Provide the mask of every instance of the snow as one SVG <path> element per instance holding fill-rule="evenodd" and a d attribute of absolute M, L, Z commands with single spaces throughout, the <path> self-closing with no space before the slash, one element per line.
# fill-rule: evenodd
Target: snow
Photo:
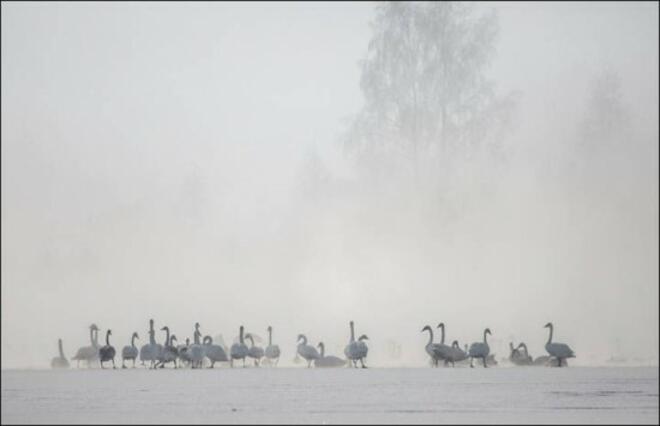
<path fill-rule="evenodd" d="M 2 423 L 259 423 L 525 423 L 658 423 L 658 368 L 592 368 L 496 367 L 488 369 L 476 368 L 338 369 L 276 368 L 217 368 L 212 370 L 166 369 L 155 371 L 141 369 L 115 370 L 2 370 Z"/>

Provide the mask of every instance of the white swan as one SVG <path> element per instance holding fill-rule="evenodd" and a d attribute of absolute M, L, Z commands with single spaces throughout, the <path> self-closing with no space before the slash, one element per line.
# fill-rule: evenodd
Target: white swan
<path fill-rule="evenodd" d="M 226 353 L 223 347 L 219 345 L 213 343 L 212 336 L 205 336 L 203 341 L 204 351 L 206 356 L 211 362 L 210 368 L 214 368 L 215 362 L 225 362 L 229 361 Z"/>
<path fill-rule="evenodd" d="M 437 343 L 433 343 L 434 336 L 433 334 L 433 330 L 428 324 L 421 330 L 422 334 L 425 330 L 429 332 L 429 340 L 425 346 L 425 350 L 430 357 L 434 367 L 437 367 L 439 359 L 441 359 L 441 354 L 440 349 Z"/>
<path fill-rule="evenodd" d="M 145 361 L 150 362 L 150 368 L 155 368 L 155 364 L 159 357 L 163 347 L 160 344 L 156 343 L 155 336 L 154 324 L 154 320 L 150 318 L 149 323 L 149 343 L 142 346 L 139 355 L 142 365 L 145 365 Z"/>
<path fill-rule="evenodd" d="M 171 343 L 172 339 L 177 340 L 175 335 L 170 336 L 170 331 L 168 326 L 165 326 L 160 329 L 166 332 L 166 336 L 165 343 L 157 358 L 156 368 L 164 368 L 165 364 L 167 364 L 171 362 L 174 363 L 174 367 L 177 368 L 178 349 Z"/>
<path fill-rule="evenodd" d="M 245 338 L 250 340 L 251 345 L 248 349 L 248 356 L 254 359 L 254 365 L 258 367 L 260 362 L 261 358 L 263 358 L 265 354 L 264 349 L 258 346 L 255 346 L 254 341 L 252 334 L 248 333 L 245 336 Z"/>
<path fill-rule="evenodd" d="M 278 345 L 272 345 L 272 327 L 268 326 L 267 330 L 269 335 L 268 340 L 268 345 L 265 350 L 265 356 L 271 363 L 278 364 L 280 356 L 280 349 Z"/>
<path fill-rule="evenodd" d="M 436 327 L 441 329 L 441 340 L 439 344 L 438 342 L 438 347 L 440 355 L 440 359 L 445 361 L 445 366 L 447 366 L 449 362 L 447 358 L 451 356 L 452 350 L 451 346 L 445 344 L 445 324 L 442 322 Z"/>
<path fill-rule="evenodd" d="M 110 344 L 109 340 L 109 336 L 112 334 L 109 328 L 106 333 L 106 345 L 100 348 L 99 351 L 100 360 L 101 368 L 104 368 L 103 363 L 111 360 L 113 365 L 113 369 L 117 368 L 116 367 L 114 358 L 115 358 L 116 351 L 114 347 Z"/>
<path fill-rule="evenodd" d="M 344 350 L 344 354 L 349 362 L 348 366 L 357 367 L 357 362 L 360 358 L 360 353 L 361 353 L 358 342 L 355 339 L 354 326 L 354 322 L 350 320 L 349 324 L 350 328 L 350 339 Z"/>
<path fill-rule="evenodd" d="M 368 367 L 365 364 L 365 360 L 367 356 L 368 352 L 368 347 L 365 341 L 366 340 L 368 340 L 368 336 L 364 334 L 358 338 L 357 345 L 359 352 L 359 360 L 363 369 Z"/>
<path fill-rule="evenodd" d="M 308 369 L 311 365 L 312 361 L 318 360 L 320 358 L 320 354 L 318 352 L 315 347 L 307 344 L 307 339 L 305 335 L 299 333 L 297 340 L 298 342 L 303 341 L 297 345 L 297 352 L 300 356 L 306 360 L 308 364 Z"/>
<path fill-rule="evenodd" d="M 200 325 L 197 321 L 195 324 L 194 339 L 194 343 L 188 348 L 187 353 L 190 358 L 191 362 L 192 368 L 201 368 L 202 366 L 205 355 L 204 348 L 200 341 L 201 333 L 199 330 Z"/>
<path fill-rule="evenodd" d="M 188 352 L 190 345 L 190 339 L 186 338 L 185 342 L 186 342 L 184 346 L 184 344 L 180 345 L 177 346 L 178 355 L 180 360 L 185 363 L 189 365 L 192 361 L 190 357 Z"/>
<path fill-rule="evenodd" d="M 325 356 L 324 342 L 319 342 L 316 346 L 320 348 L 320 358 L 316 359 L 314 362 L 315 367 L 320 368 L 331 368 L 342 367 L 346 365 L 346 360 L 340 358 L 335 356 L 329 355 L 331 356 Z"/>
<path fill-rule="evenodd" d="M 124 346 L 122 350 L 122 368 L 126 369 L 125 362 L 127 360 L 133 360 L 133 368 L 135 368 L 135 362 L 138 355 L 138 350 L 135 344 L 135 339 L 139 338 L 138 333 L 134 332 L 131 338 L 131 345 Z"/>
<path fill-rule="evenodd" d="M 476 342 L 471 345 L 469 349 L 470 363 L 470 367 L 474 367 L 473 364 L 473 358 L 481 358 L 485 369 L 487 366 L 487 360 L 490 350 L 487 341 L 487 335 L 491 334 L 490 328 L 486 328 L 483 333 L 483 342 Z"/>
<path fill-rule="evenodd" d="M 72 359 L 77 361 L 77 366 L 79 369 L 79 364 L 81 360 L 85 361 L 90 368 L 92 361 L 97 361 L 99 357 L 98 350 L 99 352 L 98 337 L 98 328 L 95 324 L 91 324 L 89 328 L 90 330 L 90 346 L 81 347 L 77 352 Z"/>
<path fill-rule="evenodd" d="M 51 367 L 55 369 L 64 368 L 69 368 L 69 363 L 65 356 L 64 355 L 62 345 L 62 339 L 58 339 L 58 346 L 59 356 L 57 357 L 52 358 L 51 363 Z"/>
<path fill-rule="evenodd" d="M 509 361 L 516 365 L 520 366 L 531 365 L 533 361 L 532 362 L 532 357 L 528 355 L 525 343 L 520 343 L 515 349 L 511 341 L 509 344 L 510 352 Z M 520 349 L 524 347 L 524 352 Z"/>
<path fill-rule="evenodd" d="M 450 349 L 451 349 L 447 354 L 445 358 L 446 362 L 451 362 L 453 368 L 455 367 L 455 363 L 465 360 L 469 357 L 467 350 L 467 344 L 465 351 L 460 348 L 458 341 L 454 340 Z"/>
<path fill-rule="evenodd" d="M 543 327 L 550 329 L 549 333 L 549 337 L 547 342 L 545 346 L 546 351 L 552 356 L 556 358 L 558 366 L 566 365 L 565 362 L 567 358 L 572 358 L 576 356 L 573 351 L 568 345 L 561 343 L 552 343 L 553 331 L 553 325 L 550 321 Z"/>
<path fill-rule="evenodd" d="M 230 349 L 230 365 L 233 369 L 233 361 L 239 359 L 243 360 L 243 367 L 245 367 L 245 359 L 248 355 L 249 350 L 247 346 L 244 342 L 244 327 L 241 325 L 239 329 L 239 342 L 233 344 Z"/>

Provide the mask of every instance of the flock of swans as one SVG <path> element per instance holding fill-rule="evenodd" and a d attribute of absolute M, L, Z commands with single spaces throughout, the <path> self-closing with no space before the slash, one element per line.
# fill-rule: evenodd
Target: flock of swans
<path fill-rule="evenodd" d="M 446 367 L 450 362 L 453 367 L 457 363 L 470 361 L 470 367 L 474 367 L 474 359 L 481 359 L 485 369 L 491 363 L 496 363 L 488 345 L 487 336 L 491 334 L 490 328 L 486 328 L 483 332 L 483 341 L 473 343 L 469 348 L 461 349 L 457 340 L 453 341 L 451 346 L 445 344 L 445 324 L 441 323 L 436 327 L 441 329 L 441 343 L 433 343 L 433 329 L 427 325 L 420 332 L 429 331 L 429 340 L 425 347 L 433 366 L 437 367 L 440 361 L 444 361 Z M 549 328 L 549 337 L 545 347 L 548 355 L 533 359 L 529 354 L 525 343 L 520 343 L 515 349 L 512 341 L 509 345 L 511 351 L 509 359 L 514 365 L 555 365 L 560 367 L 567 365 L 566 359 L 575 357 L 573 350 L 566 344 L 552 342 L 553 334 L 553 324 L 549 322 L 543 328 Z"/>
<path fill-rule="evenodd" d="M 213 343 L 212 336 L 202 336 L 199 323 L 194 324 L 193 343 L 187 337 L 184 344 L 178 344 L 177 338 L 166 325 L 159 330 L 166 332 L 164 344 L 157 343 L 153 318 L 149 322 L 149 342 L 138 348 L 135 342 L 140 337 L 136 331 L 132 333 L 130 344 L 123 347 L 121 353 L 121 367 L 125 369 L 128 361 L 135 369 L 138 358 L 142 365 L 151 369 L 163 368 L 171 364 L 174 368 L 187 367 L 195 369 L 202 368 L 205 364 L 212 369 L 218 363 L 228 362 L 230 367 L 240 360 L 245 368 L 247 359 L 252 359 L 255 367 L 259 367 L 262 363 L 277 367 L 281 354 L 279 346 L 272 342 L 272 326 L 267 326 L 268 345 L 265 349 L 255 344 L 254 336 L 250 333 L 244 333 L 244 327 L 240 325 L 238 341 L 229 348 Z M 297 343 L 296 359 L 303 358 L 307 363 L 307 367 L 325 368 L 350 367 L 357 368 L 359 363 L 362 368 L 366 368 L 366 359 L 368 354 L 367 335 L 362 335 L 356 340 L 354 322 L 350 321 L 350 339 L 344 350 L 344 358 L 325 354 L 324 342 L 319 342 L 316 347 L 309 344 L 307 338 L 303 333 L 297 336 Z M 487 336 L 492 333 L 487 327 L 483 333 L 483 341 L 473 343 L 469 348 L 462 349 L 455 339 L 450 346 L 445 344 L 445 324 L 441 323 L 436 327 L 441 329 L 441 343 L 433 343 L 433 329 L 427 325 L 420 332 L 429 331 L 429 340 L 425 347 L 431 363 L 436 368 L 442 360 L 445 366 L 466 363 L 469 358 L 470 367 L 474 367 L 474 359 L 481 359 L 484 367 L 496 363 L 488 345 Z M 528 354 L 526 343 L 520 343 L 515 349 L 511 342 L 509 360 L 516 365 L 548 365 L 565 366 L 567 359 L 576 356 L 567 344 L 552 342 L 553 332 L 553 323 L 548 323 L 544 326 L 549 329 L 549 337 L 545 346 L 548 356 L 542 356 L 534 359 Z M 98 363 L 101 368 L 106 368 L 105 363 L 112 362 L 112 368 L 117 368 L 115 361 L 117 352 L 110 342 L 111 330 L 107 330 L 105 336 L 105 345 L 100 346 L 98 340 L 99 328 L 94 323 L 89 327 L 90 345 L 79 348 L 72 358 L 79 369 L 81 360 L 89 367 Z M 69 368 L 69 362 L 63 353 L 62 339 L 58 339 L 59 356 L 52 359 L 51 368 Z"/>

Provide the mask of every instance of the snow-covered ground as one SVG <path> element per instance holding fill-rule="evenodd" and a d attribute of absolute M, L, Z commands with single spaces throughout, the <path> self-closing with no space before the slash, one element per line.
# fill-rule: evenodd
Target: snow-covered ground
<path fill-rule="evenodd" d="M 572 367 L 566 368 L 502 367 L 486 369 L 452 368 L 362 369 L 248 368 L 201 370 L 88 370 L 44 371 L 2 370 L 2 423 L 130 423 L 186 422 L 191 423 L 344 423 L 348 422 L 409 423 L 501 422 L 514 423 L 532 422 L 547 423 L 658 423 L 658 368 L 600 368 Z"/>

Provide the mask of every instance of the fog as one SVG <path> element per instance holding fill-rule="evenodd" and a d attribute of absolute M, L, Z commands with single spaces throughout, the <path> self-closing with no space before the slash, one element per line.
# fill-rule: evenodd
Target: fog
<path fill-rule="evenodd" d="M 508 357 L 508 341 L 525 341 L 534 357 L 542 354 L 548 331 L 542 325 L 552 320 L 557 341 L 569 343 L 577 355 L 574 365 L 603 365 L 611 357 L 625 357 L 629 363 L 658 365 L 658 9 L 656 3 L 476 3 L 473 13 L 496 17 L 495 51 L 484 69 L 496 96 L 509 101 L 499 127 L 485 127 L 485 138 L 495 150 L 466 147 L 460 154 L 438 162 L 422 152 L 410 170 L 397 154 L 355 150 L 346 139 L 354 119 L 366 106 L 360 61 L 366 58 L 376 12 L 374 3 L 248 3 L 132 3 L 82 4 L 2 3 L 2 368 L 46 368 L 61 336 L 67 357 L 88 342 L 88 324 L 97 323 L 101 340 L 110 327 L 114 347 L 126 345 L 135 330 L 145 342 L 150 317 L 158 329 L 167 324 L 181 341 L 193 335 L 193 323 L 200 322 L 202 333 L 232 341 L 241 325 L 263 337 L 271 324 L 286 363 L 294 357 L 297 333 L 305 333 L 313 344 L 324 340 L 328 354 L 340 355 L 349 337 L 348 320 L 370 337 L 370 366 L 426 366 L 424 325 L 445 322 L 449 341 L 478 342 L 485 327 L 492 329 L 491 352 Z M 392 342 L 401 345 L 401 358 L 389 356 Z M 598 112 L 616 106 L 608 119 Z M 593 121 L 607 130 L 593 133 Z"/>

